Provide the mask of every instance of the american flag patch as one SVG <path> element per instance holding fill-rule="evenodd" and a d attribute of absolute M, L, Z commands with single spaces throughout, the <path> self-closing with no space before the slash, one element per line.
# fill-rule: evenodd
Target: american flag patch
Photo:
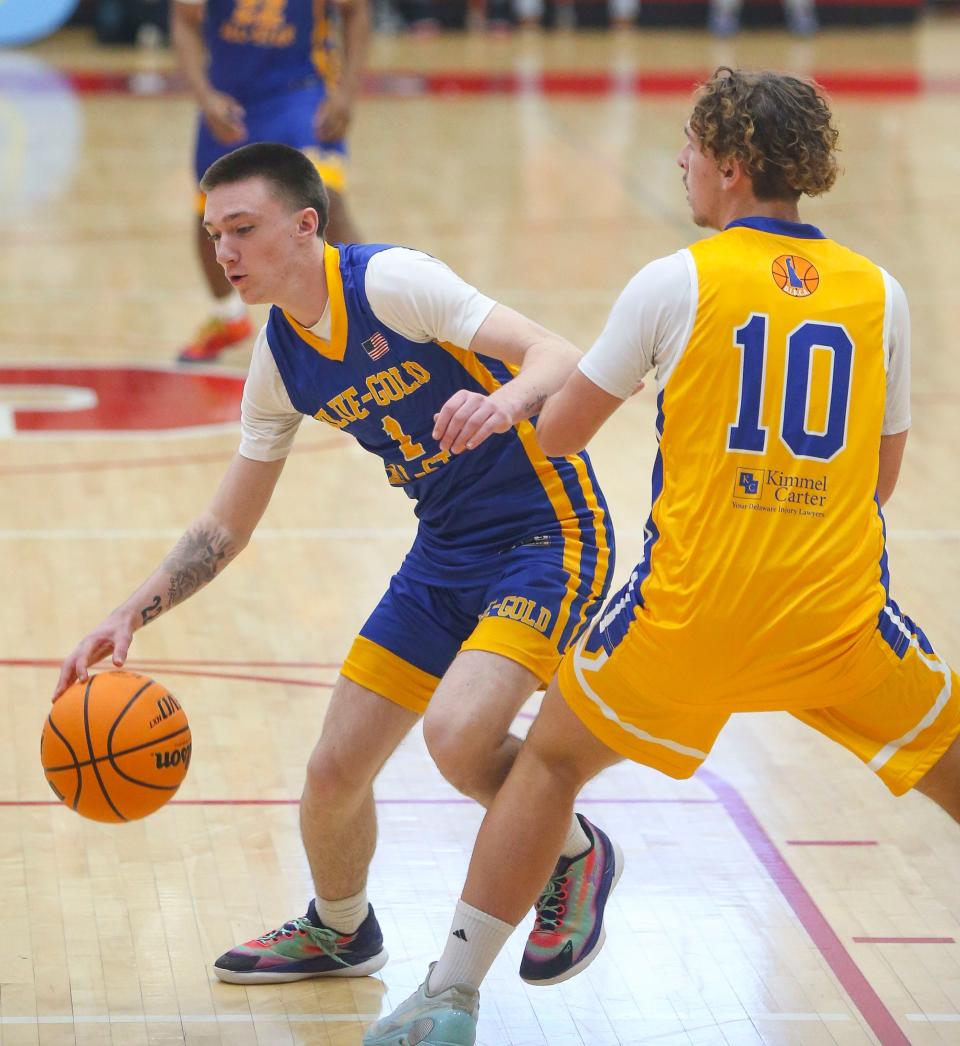
<path fill-rule="evenodd" d="M 378 360 L 389 351 L 389 346 L 386 338 L 381 332 L 377 331 L 369 338 L 362 342 L 363 347 L 370 357 L 374 360 Z"/>

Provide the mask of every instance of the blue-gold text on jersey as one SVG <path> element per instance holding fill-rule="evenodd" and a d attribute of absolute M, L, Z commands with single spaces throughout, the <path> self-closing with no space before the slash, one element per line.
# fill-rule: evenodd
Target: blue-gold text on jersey
<path fill-rule="evenodd" d="M 535 600 L 519 595 L 509 595 L 491 602 L 480 616 L 481 620 L 488 617 L 500 617 L 518 621 L 531 627 L 541 633 L 545 634 L 549 628 L 552 617 L 552 612 L 548 607 L 539 605 Z"/>
<path fill-rule="evenodd" d="M 367 418 L 371 412 L 366 405 L 386 406 L 414 393 L 430 381 L 430 372 L 417 361 L 407 360 L 399 364 L 366 377 L 363 393 L 354 385 L 349 386 L 327 401 L 325 406 L 315 413 L 315 417 L 339 429 L 344 429 L 353 422 Z M 384 427 L 390 437 L 400 440 L 400 435 L 391 432 L 386 423 Z"/>

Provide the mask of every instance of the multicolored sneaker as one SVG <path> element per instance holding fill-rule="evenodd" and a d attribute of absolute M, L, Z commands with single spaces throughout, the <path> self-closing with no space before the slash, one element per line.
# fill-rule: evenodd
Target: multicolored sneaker
<path fill-rule="evenodd" d="M 315 903 L 312 899 L 305 916 L 290 921 L 260 937 L 233 948 L 216 960 L 213 969 L 220 981 L 240 984 L 286 982 L 318 977 L 357 977 L 370 975 L 382 968 L 388 959 L 379 925 L 371 905 L 365 920 L 354 935 L 344 935 L 323 925 L 317 915 Z"/>
<path fill-rule="evenodd" d="M 433 996 L 427 992 L 428 976 L 418 990 L 389 1015 L 372 1025 L 365 1033 L 362 1040 L 363 1046 L 475 1046 L 479 1010 L 479 992 L 464 985 L 452 986 Z M 435 964 L 430 965 L 431 972 Z"/>
<path fill-rule="evenodd" d="M 253 327 L 250 318 L 245 315 L 236 319 L 226 320 L 211 318 L 199 329 L 192 342 L 179 353 L 177 360 L 182 363 L 203 363 L 216 361 L 223 350 L 244 341 L 253 334 Z"/>
<path fill-rule="evenodd" d="M 593 845 L 583 854 L 574 858 L 561 857 L 548 884 L 536 904 L 536 923 L 528 938 L 520 968 L 521 979 L 532 985 L 544 986 L 559 983 L 573 977 L 593 961 L 605 942 L 603 919 L 606 903 L 622 872 L 624 861 L 622 851 L 603 831 L 578 814 L 579 821 Z"/>

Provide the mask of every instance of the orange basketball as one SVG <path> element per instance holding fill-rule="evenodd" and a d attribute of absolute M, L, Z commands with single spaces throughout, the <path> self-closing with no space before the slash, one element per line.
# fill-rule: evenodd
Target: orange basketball
<path fill-rule="evenodd" d="M 174 795 L 186 775 L 191 755 L 191 733 L 183 708 L 164 686 L 142 675 L 126 671 L 107 671 L 90 677 L 86 683 L 75 683 L 53 704 L 41 736 L 41 759 L 47 782 L 60 800 L 82 815 L 98 821 L 121 822 L 142 818 L 158 809 Z"/>

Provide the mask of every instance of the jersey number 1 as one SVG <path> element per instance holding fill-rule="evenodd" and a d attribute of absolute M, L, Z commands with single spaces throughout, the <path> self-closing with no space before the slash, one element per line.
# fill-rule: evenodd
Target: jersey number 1
<path fill-rule="evenodd" d="M 854 348 L 853 342 L 842 325 L 807 320 L 799 326 L 787 337 L 785 376 L 780 422 L 780 438 L 795 457 L 829 461 L 845 446 Z M 768 430 L 761 422 L 768 344 L 768 316 L 755 313 L 736 331 L 734 345 L 742 351 L 739 398 L 736 422 L 729 426 L 727 449 L 733 452 L 761 454 L 766 451 Z M 832 356 L 825 428 L 821 431 L 809 431 L 808 420 L 814 354 L 817 349 L 829 351 Z"/>

